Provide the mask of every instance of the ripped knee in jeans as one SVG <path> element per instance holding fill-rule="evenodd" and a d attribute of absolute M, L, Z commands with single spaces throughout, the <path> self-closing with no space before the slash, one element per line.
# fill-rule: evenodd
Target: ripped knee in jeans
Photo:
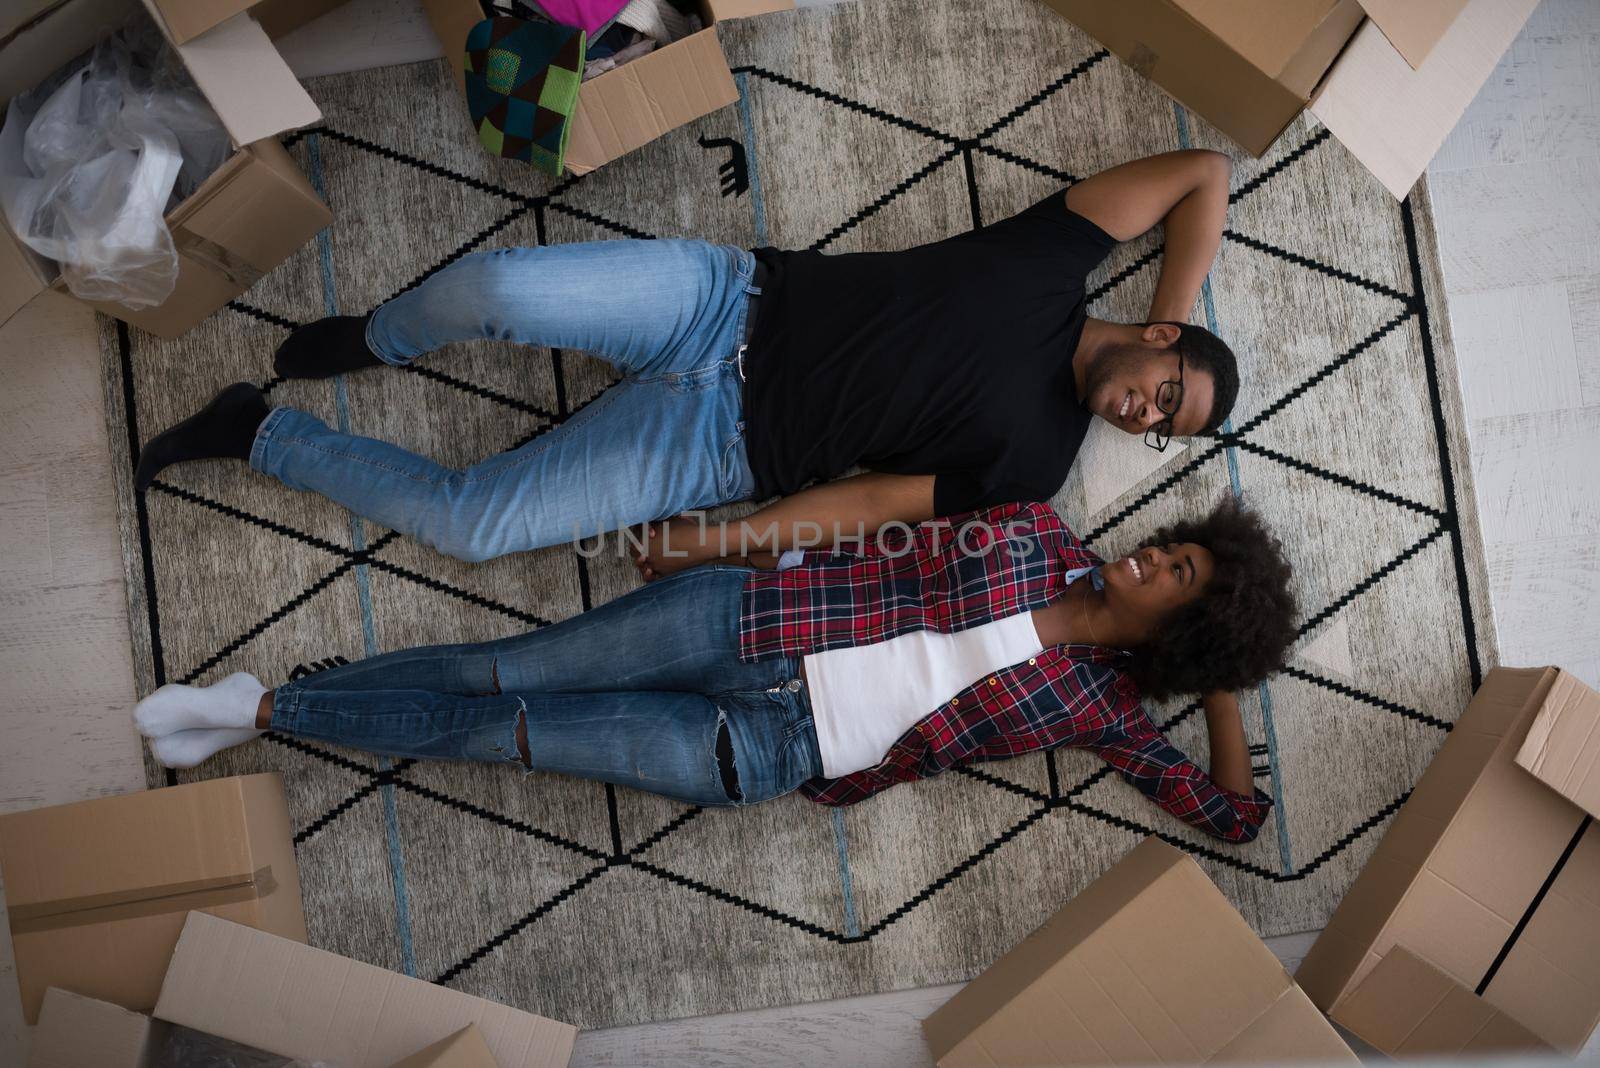
<path fill-rule="evenodd" d="M 734 756 L 730 733 L 725 714 L 719 715 L 716 744 L 716 759 L 724 792 L 730 802 L 741 802 L 744 798 L 739 782 Z"/>
<path fill-rule="evenodd" d="M 526 704 L 524 703 L 518 714 L 515 732 L 515 739 L 520 760 L 526 769 L 531 770 L 531 754 L 528 741 Z"/>

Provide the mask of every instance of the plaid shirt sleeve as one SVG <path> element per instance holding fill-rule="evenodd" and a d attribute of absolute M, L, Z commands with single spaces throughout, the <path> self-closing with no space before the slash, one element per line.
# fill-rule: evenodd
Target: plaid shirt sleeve
<path fill-rule="evenodd" d="M 1215 784 L 1207 773 L 1159 734 L 1136 736 L 1111 745 L 1095 747 L 1095 751 L 1152 801 L 1184 822 L 1219 839 L 1241 844 L 1254 839 L 1273 802 L 1261 789 L 1255 789 L 1253 797 L 1245 797 Z"/>

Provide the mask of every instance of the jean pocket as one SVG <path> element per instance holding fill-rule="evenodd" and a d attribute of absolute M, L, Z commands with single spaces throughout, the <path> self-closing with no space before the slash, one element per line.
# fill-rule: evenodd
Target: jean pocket
<path fill-rule="evenodd" d="M 754 491 L 754 477 L 748 462 L 747 444 L 742 422 L 738 430 L 727 439 L 722 450 L 718 483 L 718 490 L 722 503 L 744 500 L 752 496 Z"/>
<path fill-rule="evenodd" d="M 704 391 L 717 384 L 721 374 L 721 366 L 715 364 L 683 372 L 670 372 L 648 377 L 640 377 L 635 380 L 642 384 L 664 386 L 672 392 L 680 394 L 691 394 Z"/>

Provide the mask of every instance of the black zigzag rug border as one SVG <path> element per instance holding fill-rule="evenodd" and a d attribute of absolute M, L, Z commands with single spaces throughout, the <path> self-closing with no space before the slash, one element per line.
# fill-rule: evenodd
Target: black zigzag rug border
<path fill-rule="evenodd" d="M 1233 445 L 1435 520 L 1438 526 L 1310 619 L 1302 633 L 1333 614 L 1434 540 L 1449 534 L 1473 687 L 1482 680 L 1471 594 L 1411 200 L 1400 205 L 1413 290 L 1410 295 L 1231 229 L 1224 236 L 1256 251 L 1396 300 L 1404 310 L 1240 428 L 1225 435 L 1089 533 L 1088 543 L 1108 533 L 1203 463 Z M 1293 872 L 1276 872 L 1095 808 L 1079 798 L 1109 773 L 1104 767 L 1063 789 L 1053 753 L 1045 753 L 1050 785 L 1047 795 L 976 768 L 957 768 L 959 775 L 1031 801 L 1035 807 L 858 935 L 837 932 L 643 860 L 642 855 L 696 818 L 701 809 L 690 807 L 627 851 L 622 847 L 615 788 L 605 787 L 612 847 L 607 853 L 410 781 L 404 774 L 415 762 L 402 761 L 387 770 L 362 766 L 315 745 L 269 734 L 271 741 L 365 777 L 367 782 L 301 829 L 297 845 L 320 833 L 371 792 L 385 784 L 576 853 L 598 864 L 443 971 L 435 981 L 448 982 L 613 868 L 638 870 L 841 946 L 872 940 L 1054 810 L 1072 813 L 1139 834 L 1154 834 L 1181 848 L 1266 881 L 1280 884 L 1304 879 L 1395 812 L 1408 792 L 1366 817 L 1314 859 Z M 1413 316 L 1419 320 L 1429 399 L 1447 506 L 1442 512 L 1252 441 L 1246 436 L 1289 403 Z M 934 161 L 892 186 L 813 245 L 825 248 L 955 158 L 962 157 L 974 224 L 981 225 L 981 202 L 972 156 L 978 152 L 1071 185 L 1075 176 L 985 142 L 1108 57 L 1103 50 L 1087 58 L 972 138 L 959 137 L 752 65 L 735 70 L 928 137 L 946 148 Z M 524 195 L 326 125 L 284 139 L 291 146 L 307 136 L 320 136 L 511 202 L 513 209 L 402 287 L 407 291 L 532 211 L 539 243 L 546 242 L 546 213 L 552 209 L 631 238 L 654 236 L 558 200 L 581 179 L 568 179 L 543 195 Z M 545 621 L 379 559 L 386 538 L 357 552 L 158 481 L 156 491 L 296 540 L 340 558 L 332 577 L 326 576 L 183 677 L 191 680 L 306 601 L 346 569 L 365 563 L 536 626 Z M 558 403 L 553 412 L 428 367 L 407 368 L 436 382 L 543 421 L 526 441 L 573 415 L 566 392 L 563 352 L 551 351 Z M 145 497 L 136 493 L 134 503 L 153 674 L 158 685 L 167 681 L 149 514 Z M 1289 665 L 1283 673 L 1358 702 L 1446 732 L 1450 725 L 1416 710 Z M 130 463 L 136 465 L 140 441 L 130 328 L 116 324 Z M 1321 129 L 1232 193 L 1230 204 L 1257 192 L 1329 139 Z M 1091 292 L 1090 302 L 1102 298 L 1159 258 L 1159 250 L 1151 250 Z M 287 331 L 300 324 L 235 299 L 228 308 Z M 583 609 L 593 607 L 587 562 L 574 553 Z M 1166 730 L 1195 713 L 1193 704 L 1162 726 Z"/>

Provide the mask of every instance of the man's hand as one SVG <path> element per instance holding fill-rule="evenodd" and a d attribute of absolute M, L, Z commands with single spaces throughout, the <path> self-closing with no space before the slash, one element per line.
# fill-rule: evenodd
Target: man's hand
<path fill-rule="evenodd" d="M 1208 150 L 1185 150 L 1139 159 L 1106 170 L 1074 184 L 1066 193 L 1067 208 L 1095 223 L 1118 241 L 1129 240 L 1164 222 L 1165 232 L 1162 272 L 1146 321 L 1189 322 L 1203 283 L 1220 244 L 1227 213 L 1231 168 L 1228 157 Z"/>

